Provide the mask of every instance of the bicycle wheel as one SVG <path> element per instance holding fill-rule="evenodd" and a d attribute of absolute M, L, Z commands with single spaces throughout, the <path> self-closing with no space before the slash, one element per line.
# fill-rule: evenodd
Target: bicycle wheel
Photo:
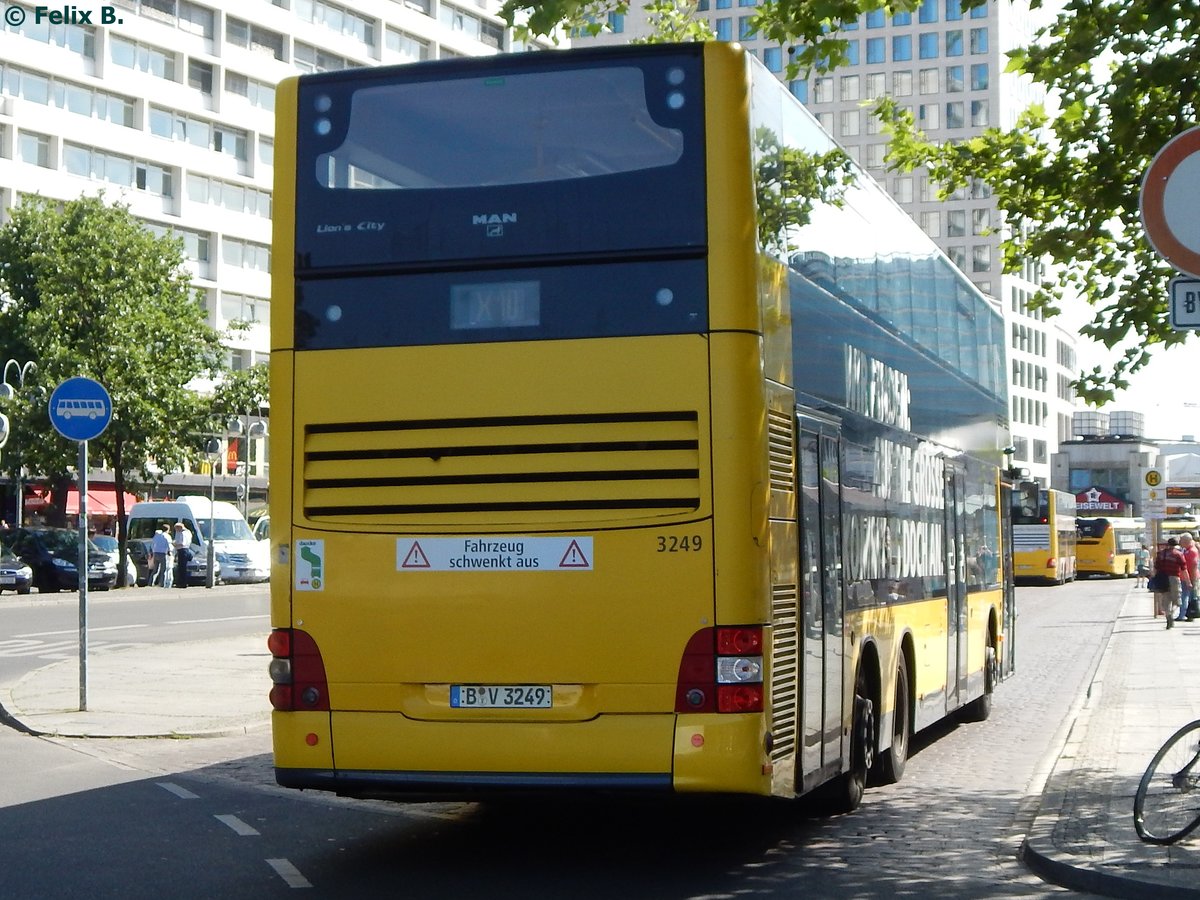
<path fill-rule="evenodd" d="M 1166 845 L 1178 841 L 1200 826 L 1200 719 L 1180 728 L 1156 753 L 1141 780 L 1134 800 L 1134 824 L 1139 838 L 1148 843 Z"/>

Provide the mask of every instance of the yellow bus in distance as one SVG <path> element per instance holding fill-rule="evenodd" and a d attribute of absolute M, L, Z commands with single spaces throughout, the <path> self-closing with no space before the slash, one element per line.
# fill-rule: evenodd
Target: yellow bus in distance
<path fill-rule="evenodd" d="M 1171 537 L 1178 539 L 1185 533 L 1189 533 L 1195 538 L 1200 539 L 1200 520 L 1195 515 L 1187 514 L 1175 514 L 1169 516 L 1161 521 L 1159 527 L 1159 542 L 1164 542 Z M 1155 548 L 1151 548 L 1152 556 Z"/>
<path fill-rule="evenodd" d="M 1009 499 L 999 475 L 1009 437 L 1003 320 L 990 303 L 873 180 L 849 161 L 839 203 L 796 193 L 836 144 L 776 77 L 739 45 L 718 41 L 506 54 L 327 72 L 286 79 L 278 85 L 272 286 L 271 698 L 275 776 L 280 785 L 364 798 L 413 799 L 569 794 L 738 794 L 791 798 L 821 790 L 842 810 L 857 806 L 868 778 L 899 779 L 913 733 L 952 716 L 983 719 L 1012 660 L 1014 618 L 1002 521 Z"/>
<path fill-rule="evenodd" d="M 1013 555 L 1014 576 L 1018 581 L 1059 584 L 1074 580 L 1077 575 L 1077 559 L 1076 500 L 1074 495 L 1063 491 L 1043 488 L 1036 482 L 1021 482 L 1012 493 Z"/>
<path fill-rule="evenodd" d="M 1148 541 L 1145 521 L 1139 518 L 1123 517 L 1103 518 L 1077 518 L 1077 571 L 1079 576 L 1105 575 L 1112 577 L 1133 577 L 1136 573 L 1135 553 L 1140 546 Z"/>

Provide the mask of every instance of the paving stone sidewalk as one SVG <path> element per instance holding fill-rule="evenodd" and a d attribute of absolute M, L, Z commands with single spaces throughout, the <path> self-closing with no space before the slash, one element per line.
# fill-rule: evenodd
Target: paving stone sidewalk
<path fill-rule="evenodd" d="M 1121 897 L 1200 898 L 1200 837 L 1195 835 L 1169 848 L 1140 842 L 1133 826 L 1133 799 L 1141 777 L 1155 752 L 1178 728 L 1200 716 L 1200 620 L 1167 629 L 1163 618 L 1153 616 L 1151 595 L 1145 589 L 1132 589 L 1121 610 L 1087 697 L 1046 787 L 1038 817 L 1024 848 L 1026 862 L 1042 876 L 1067 887 Z"/>

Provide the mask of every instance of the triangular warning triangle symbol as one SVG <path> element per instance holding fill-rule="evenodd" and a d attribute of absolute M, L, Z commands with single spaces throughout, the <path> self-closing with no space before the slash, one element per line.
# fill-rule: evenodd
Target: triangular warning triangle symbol
<path fill-rule="evenodd" d="M 430 562 L 421 548 L 418 542 L 414 541 L 412 546 L 401 565 L 401 568 L 430 568 Z"/>
<path fill-rule="evenodd" d="M 578 544 L 576 540 L 572 540 L 559 564 L 559 568 L 590 568 L 590 564 Z"/>

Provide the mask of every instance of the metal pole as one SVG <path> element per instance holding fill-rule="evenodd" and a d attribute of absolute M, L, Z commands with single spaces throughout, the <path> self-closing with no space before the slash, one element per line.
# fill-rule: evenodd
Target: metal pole
<path fill-rule="evenodd" d="M 214 587 L 215 581 L 215 573 L 214 569 L 215 563 L 214 529 L 215 521 L 215 475 L 216 461 L 210 458 L 210 503 L 209 530 L 206 553 L 207 563 L 206 588 L 210 589 Z"/>
<path fill-rule="evenodd" d="M 246 453 L 246 460 L 242 465 L 241 476 L 242 480 L 241 497 L 241 517 L 250 520 L 250 410 L 246 409 L 246 423 L 242 428 L 241 432 L 246 444 L 244 449 Z"/>
<path fill-rule="evenodd" d="M 87 441 L 79 441 L 79 477 L 78 481 L 79 533 L 78 577 L 79 603 L 79 712 L 87 711 L 87 618 L 88 554 L 87 519 L 88 459 Z"/>
<path fill-rule="evenodd" d="M 219 440 L 215 437 L 210 437 L 206 444 L 205 450 L 208 457 L 210 468 L 210 490 L 209 497 L 210 501 L 209 532 L 206 544 L 206 551 L 207 569 L 205 586 L 209 589 L 215 587 L 216 573 L 214 534 L 215 534 L 215 471 L 217 462 L 220 457 L 221 446 Z"/>
<path fill-rule="evenodd" d="M 249 491 L 250 469 L 251 441 L 249 422 L 249 416 L 247 413 L 247 423 L 245 433 L 245 442 L 244 484 L 243 501 L 243 518 L 248 520 L 249 516 Z"/>

